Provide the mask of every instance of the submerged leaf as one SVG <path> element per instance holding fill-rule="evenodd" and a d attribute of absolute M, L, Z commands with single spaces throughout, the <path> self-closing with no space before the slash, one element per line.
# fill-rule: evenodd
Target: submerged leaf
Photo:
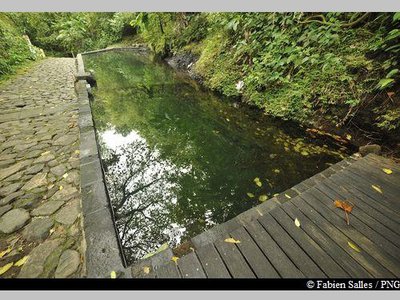
<path fill-rule="evenodd" d="M 253 198 L 254 198 L 254 194 L 249 192 L 247 194 L 248 197 Z"/>
<path fill-rule="evenodd" d="M 389 175 L 393 173 L 391 169 L 388 169 L 384 168 L 381 170 L 387 174 L 389 174 Z"/>
<path fill-rule="evenodd" d="M 235 238 L 228 238 L 224 240 L 225 242 L 230 243 L 236 243 L 234 244 L 239 243 L 241 242 L 238 240 L 233 239 Z"/>
<path fill-rule="evenodd" d="M 266 195 L 260 195 L 259 197 L 259 201 L 263 202 L 267 200 L 268 198 L 268 196 Z"/>
<path fill-rule="evenodd" d="M 380 187 L 375 185 L 371 185 L 372 188 L 378 192 L 382 194 L 383 194 L 383 193 Z"/>
<path fill-rule="evenodd" d="M 15 263 L 15 264 L 13 265 L 18 267 L 24 265 L 22 264 L 26 264 L 25 263 L 29 257 L 30 256 L 26 256 L 22 258 Z"/>
<path fill-rule="evenodd" d="M 294 222 L 297 227 L 300 227 L 300 222 L 296 217 Z"/>
<path fill-rule="evenodd" d="M 263 186 L 262 185 L 262 181 L 261 183 L 260 178 L 256 177 L 254 180 L 255 184 L 259 187 Z"/>
<path fill-rule="evenodd" d="M 9 263 L 5 265 L 2 267 L 0 267 L 0 275 L 4 274 L 5 273 L 12 267 L 14 263 L 12 262 L 10 263 Z"/>
<path fill-rule="evenodd" d="M 348 240 L 348 245 L 357 252 L 361 253 L 359 252 L 361 252 L 360 248 L 356 246 L 356 245 L 349 241 Z"/>

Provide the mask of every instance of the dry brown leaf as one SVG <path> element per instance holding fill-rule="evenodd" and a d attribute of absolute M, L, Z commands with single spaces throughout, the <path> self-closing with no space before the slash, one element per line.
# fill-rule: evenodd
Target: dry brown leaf
<path fill-rule="evenodd" d="M 346 218 L 346 222 L 348 226 L 350 224 L 349 219 L 349 215 L 352 211 L 355 205 L 352 203 L 348 201 L 336 200 L 335 199 L 334 204 L 337 208 L 340 208 L 344 210 Z"/>

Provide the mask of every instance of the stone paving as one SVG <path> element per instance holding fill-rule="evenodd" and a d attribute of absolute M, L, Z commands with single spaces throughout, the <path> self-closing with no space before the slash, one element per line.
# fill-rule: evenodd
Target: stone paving
<path fill-rule="evenodd" d="M 85 276 L 85 241 L 83 233 L 80 189 L 78 107 L 78 102 L 74 87 L 75 59 L 69 58 L 49 58 L 38 63 L 27 73 L 16 77 L 0 86 L 0 278 L 27 278 L 44 277 L 48 278 L 79 277 Z"/>

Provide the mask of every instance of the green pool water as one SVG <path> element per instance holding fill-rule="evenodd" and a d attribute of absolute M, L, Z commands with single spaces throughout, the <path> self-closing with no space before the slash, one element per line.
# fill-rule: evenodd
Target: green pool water
<path fill-rule="evenodd" d="M 217 224 L 221 223 L 291 187 L 326 168 L 331 164 L 340 160 L 343 155 L 332 145 L 326 145 L 324 141 L 311 139 L 298 125 L 266 116 L 259 111 L 243 104 L 238 105 L 231 100 L 220 97 L 204 89 L 185 75 L 177 72 L 147 53 L 126 51 L 94 54 L 84 56 L 85 68 L 94 70 L 97 84 L 93 91 L 92 109 L 110 198 L 115 215 L 115 222 L 127 262 L 131 263 L 152 253 L 167 243 L 173 247 Z"/>

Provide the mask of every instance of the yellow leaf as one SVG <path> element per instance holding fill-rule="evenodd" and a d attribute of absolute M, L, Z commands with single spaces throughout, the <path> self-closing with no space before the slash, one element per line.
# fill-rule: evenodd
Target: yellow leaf
<path fill-rule="evenodd" d="M 228 238 L 224 240 L 225 242 L 230 243 L 236 243 L 234 244 L 239 243 L 241 242 L 238 240 L 233 239 L 235 238 Z"/>
<path fill-rule="evenodd" d="M 79 154 L 81 152 L 79 150 L 75 150 L 75 154 Z"/>
<path fill-rule="evenodd" d="M 249 192 L 247 194 L 248 197 L 253 198 L 254 198 L 254 194 Z"/>
<path fill-rule="evenodd" d="M 380 187 L 373 185 L 371 185 L 372 188 L 378 192 L 382 194 L 383 194 L 383 193 Z"/>
<path fill-rule="evenodd" d="M 257 176 L 254 180 L 255 184 L 259 187 L 263 186 L 262 185 L 262 183 L 258 177 Z"/>
<path fill-rule="evenodd" d="M 20 267 L 21 266 L 24 264 L 25 264 L 25 263 L 29 257 L 30 256 L 26 256 L 22 258 L 15 263 L 14 266 Z"/>
<path fill-rule="evenodd" d="M 273 171 L 278 174 L 279 172 L 280 174 L 280 170 L 278 169 L 274 169 Z"/>
<path fill-rule="evenodd" d="M 178 258 L 180 257 L 174 256 L 170 259 L 173 261 L 176 263 L 178 263 L 176 262 L 180 259 Z"/>
<path fill-rule="evenodd" d="M 354 244 L 352 242 L 348 241 L 348 245 L 357 252 L 361 252 L 361 250 Z"/>
<path fill-rule="evenodd" d="M 4 256 L 10 252 L 11 252 L 12 248 L 10 247 L 5 250 L 1 252 L 0 253 L 0 258 L 4 257 Z"/>
<path fill-rule="evenodd" d="M 391 169 L 388 169 L 384 168 L 381 170 L 387 174 L 389 174 L 389 175 L 393 173 Z"/>
<path fill-rule="evenodd" d="M 0 267 L 0 275 L 4 274 L 5 273 L 12 267 L 14 263 L 12 262 L 10 263 L 9 263 L 5 265 L 2 267 Z"/>
<path fill-rule="evenodd" d="M 352 136 L 349 134 L 347 134 L 346 137 L 347 140 L 351 140 Z"/>
<path fill-rule="evenodd" d="M 287 195 L 289 194 L 284 194 L 286 198 L 291 199 L 291 196 Z"/>
<path fill-rule="evenodd" d="M 273 197 L 277 197 L 279 194 L 280 193 L 275 193 L 273 196 Z"/>
<path fill-rule="evenodd" d="M 299 227 L 300 227 L 300 221 L 296 218 L 295 217 L 295 221 L 294 221 L 296 226 Z"/>
<path fill-rule="evenodd" d="M 267 200 L 268 198 L 268 196 L 266 195 L 263 195 L 259 196 L 259 201 L 263 202 Z"/>
<path fill-rule="evenodd" d="M 150 267 L 146 266 L 144 268 L 143 266 L 143 271 L 145 274 L 149 274 L 150 270 Z"/>
<path fill-rule="evenodd" d="M 63 186 L 59 186 L 59 190 L 62 190 L 63 188 Z"/>
<path fill-rule="evenodd" d="M 46 155 L 50 153 L 50 151 L 45 151 L 47 152 L 44 152 L 40 155 L 42 156 Z"/>
<path fill-rule="evenodd" d="M 66 173 L 62 176 L 64 179 L 68 177 L 68 173 Z"/>
<path fill-rule="evenodd" d="M 116 273 L 117 272 L 113 271 L 110 273 L 110 277 L 113 279 L 114 279 L 118 276 L 116 276 Z"/>
<path fill-rule="evenodd" d="M 301 155 L 306 156 L 308 156 L 310 154 L 306 151 L 301 151 Z"/>

